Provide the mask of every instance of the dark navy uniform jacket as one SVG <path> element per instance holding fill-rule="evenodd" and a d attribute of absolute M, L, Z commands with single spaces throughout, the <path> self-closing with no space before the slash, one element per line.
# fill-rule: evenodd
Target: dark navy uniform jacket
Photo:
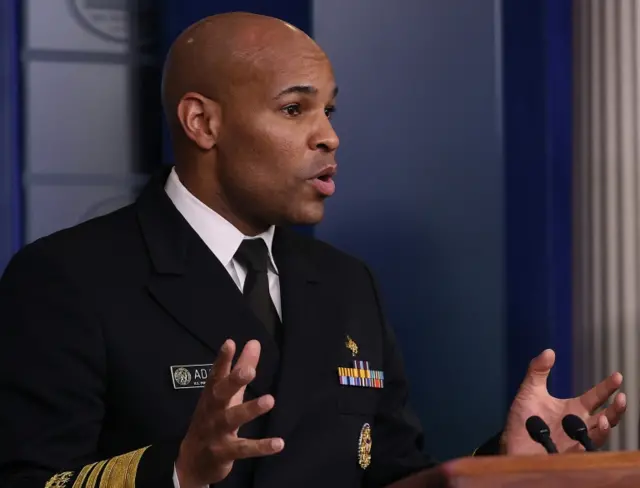
<path fill-rule="evenodd" d="M 237 342 L 239 351 L 248 340 L 258 339 L 263 347 L 256 379 L 248 387 L 245 400 L 270 392 L 277 398 L 273 412 L 241 429 L 239 435 L 247 437 L 281 436 L 285 441 L 285 450 L 276 456 L 235 462 L 231 475 L 215 487 L 225 488 L 328 487 L 336 488 L 379 487 L 435 464 L 422 450 L 421 429 L 407 402 L 408 390 L 400 353 L 390 328 L 386 325 L 374 279 L 365 264 L 322 242 L 284 228 L 277 228 L 272 249 L 280 277 L 284 334 L 280 348 L 252 313 L 225 269 L 174 207 L 164 191 L 166 171 L 150 182 L 135 203 L 120 210 L 41 239 L 23 248 L 11 261 L 0 282 L 0 487 L 54 487 L 173 488 L 172 474 L 179 447 L 201 392 L 207 371 L 224 341 L 230 337 Z M 344 385 L 373 376 L 384 376 L 382 387 Z M 358 348 L 348 346 L 347 335 Z"/>

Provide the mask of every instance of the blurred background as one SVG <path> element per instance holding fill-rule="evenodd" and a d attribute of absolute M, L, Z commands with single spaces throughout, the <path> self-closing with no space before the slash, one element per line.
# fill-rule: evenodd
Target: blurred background
<path fill-rule="evenodd" d="M 638 449 L 638 333 L 640 270 L 640 0 L 1 0 L 0 13 L 0 272 L 18 248 L 40 237 L 131 203 L 151 172 L 173 160 L 160 108 L 161 67 L 167 48 L 180 31 L 204 16 L 239 9 L 283 18 L 307 32 L 326 50 L 334 65 L 340 91 L 335 126 L 340 137 L 338 191 L 330 201 L 324 223 L 306 231 L 366 260 L 377 274 L 389 320 L 399 336 L 412 389 L 412 401 L 425 427 L 427 450 L 443 460 L 467 454 L 499 428 L 530 360 L 548 346 L 554 348 L 558 358 L 548 387 L 554 395 L 575 395 L 617 369 L 624 373 L 629 415 L 610 443 L 612 449 Z"/>

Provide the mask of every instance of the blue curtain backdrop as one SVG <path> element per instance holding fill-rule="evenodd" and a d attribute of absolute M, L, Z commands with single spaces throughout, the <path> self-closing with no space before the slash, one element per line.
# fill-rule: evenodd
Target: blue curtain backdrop
<path fill-rule="evenodd" d="M 571 256 L 572 236 L 572 0 L 503 0 L 503 46 L 504 114 L 507 250 L 507 274 L 508 402 L 517 389 L 531 358 L 546 348 L 555 348 L 557 361 L 550 379 L 550 391 L 557 396 L 572 396 L 572 260 Z"/>
<path fill-rule="evenodd" d="M 20 9 L 19 0 L 4 0 L 0 5 L 0 275 L 12 255 L 22 245 L 22 238 L 20 165 L 20 131 L 21 125 L 20 110 L 20 91 L 19 87 L 20 73 L 19 57 L 20 35 Z"/>

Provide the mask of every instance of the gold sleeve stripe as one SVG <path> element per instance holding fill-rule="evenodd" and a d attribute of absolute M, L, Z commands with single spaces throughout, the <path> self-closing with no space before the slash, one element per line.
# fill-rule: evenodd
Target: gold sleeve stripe
<path fill-rule="evenodd" d="M 100 488 L 109 488 L 113 487 L 124 488 L 127 469 L 137 451 L 133 451 L 120 456 L 115 457 L 110 460 L 109 463 L 101 480 Z"/>
<path fill-rule="evenodd" d="M 85 480 L 90 471 L 92 470 L 97 463 L 94 462 L 94 463 L 84 466 L 75 481 L 73 485 L 73 488 L 82 488 Z"/>
<path fill-rule="evenodd" d="M 88 478 L 86 483 L 85 488 L 96 488 L 96 484 L 98 479 L 98 477 L 103 470 L 107 462 L 108 461 L 104 460 L 99 462 L 92 471 Z"/>
<path fill-rule="evenodd" d="M 113 470 L 116 464 L 119 457 L 115 457 L 110 459 L 109 459 L 107 463 L 102 476 L 100 479 L 100 488 L 104 488 L 107 487 Z"/>
<path fill-rule="evenodd" d="M 473 452 L 471 456 L 475 456 L 479 448 L 476 448 Z"/>
<path fill-rule="evenodd" d="M 73 488 L 96 488 L 99 479 L 99 488 L 135 488 L 137 472 L 142 457 L 146 451 L 150 446 L 105 460 L 84 466 L 78 475 L 73 485 Z M 67 472 L 57 473 L 47 481 L 45 488 L 66 488 L 68 483 L 73 476 L 74 472 L 68 471 Z"/>
<path fill-rule="evenodd" d="M 145 452 L 150 446 L 135 451 L 130 463 L 129 463 L 126 474 L 125 487 L 128 488 L 135 488 L 136 483 L 136 479 L 138 467 L 142 457 Z"/>

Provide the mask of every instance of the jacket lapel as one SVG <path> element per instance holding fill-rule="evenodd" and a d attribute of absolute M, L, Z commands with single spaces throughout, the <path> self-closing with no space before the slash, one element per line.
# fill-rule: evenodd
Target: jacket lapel
<path fill-rule="evenodd" d="M 274 238 L 274 257 L 279 270 L 283 314 L 284 340 L 279 377 L 276 390 L 276 407 L 272 414 L 267 433 L 268 437 L 274 436 L 285 437 L 295 425 L 301 414 L 313 399 L 319 385 L 323 383 L 322 379 L 330 379 L 334 373 L 338 382 L 337 371 L 331 369 L 331 352 L 336 350 L 335 345 L 344 341 L 341 330 L 337 325 L 336 301 L 329 283 L 323 279 L 322 273 L 315 265 L 307 240 L 293 234 L 291 230 L 278 228 Z"/>
<path fill-rule="evenodd" d="M 224 267 L 197 235 L 177 210 L 164 191 L 167 172 L 153 179 L 144 190 L 137 202 L 139 222 L 153 266 L 148 283 L 148 291 L 161 307 L 179 324 L 184 327 L 198 340 L 211 349 L 212 362 L 226 339 L 231 338 L 236 342 L 238 355 L 246 342 L 256 338 L 261 344 L 262 350 L 256 378 L 249 387 L 255 396 L 268 393 L 273 385 L 279 365 L 280 354 L 274 340 L 246 305 L 241 293 Z"/>

